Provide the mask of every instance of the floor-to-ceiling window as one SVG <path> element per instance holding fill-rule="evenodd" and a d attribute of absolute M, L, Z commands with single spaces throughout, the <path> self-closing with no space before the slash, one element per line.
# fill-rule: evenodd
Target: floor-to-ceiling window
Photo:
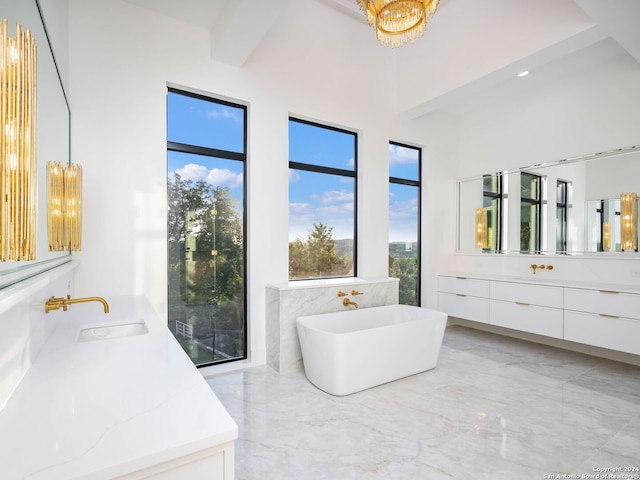
<path fill-rule="evenodd" d="M 356 210 L 357 146 L 357 134 L 343 129 L 294 118 L 289 118 L 289 278 L 293 280 L 317 278 L 356 276 Z"/>
<path fill-rule="evenodd" d="M 247 107 L 190 92 L 169 88 L 167 98 L 168 230 L 168 309 L 169 327 L 196 365 L 203 366 L 246 358 L 246 349 L 245 206 L 245 172 L 247 133 Z"/>
<path fill-rule="evenodd" d="M 390 141 L 389 148 L 389 276 L 400 279 L 399 286 L 399 300 L 400 304 L 420 305 L 420 208 L 421 190 L 420 185 L 421 173 L 421 149 L 419 148 Z"/>
<path fill-rule="evenodd" d="M 541 201 L 542 177 L 529 173 L 521 172 L 521 188 L 520 229 L 520 250 L 523 252 L 529 252 L 533 253 L 541 251 Z"/>

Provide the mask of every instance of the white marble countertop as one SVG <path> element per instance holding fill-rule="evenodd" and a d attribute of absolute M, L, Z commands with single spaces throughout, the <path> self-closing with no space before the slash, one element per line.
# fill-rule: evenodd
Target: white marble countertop
<path fill-rule="evenodd" d="M 47 480 L 84 478 L 103 479 L 115 477 L 235 440 L 238 435 L 238 427 L 169 331 L 161 322 L 146 299 L 141 296 L 109 297 L 110 314 L 104 314 L 99 303 L 72 304 L 66 313 L 60 310 L 47 314 L 57 324 L 51 336 L 0 414 L 0 479 L 45 479 Z M 142 335 L 85 342 L 77 342 L 80 329 L 99 324 L 115 324 L 144 318 L 150 332 Z"/>

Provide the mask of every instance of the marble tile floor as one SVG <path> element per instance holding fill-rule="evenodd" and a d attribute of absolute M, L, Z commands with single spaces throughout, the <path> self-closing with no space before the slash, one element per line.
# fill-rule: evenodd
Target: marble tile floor
<path fill-rule="evenodd" d="M 347 396 L 334 397 L 312 386 L 302 372 L 279 374 L 266 366 L 209 377 L 207 381 L 239 426 L 239 438 L 236 442 L 236 480 L 322 480 L 364 479 L 369 480 L 512 479 L 544 479 L 566 474 L 579 478 L 594 478 L 598 468 L 640 467 L 640 368 L 459 326 L 448 326 L 436 369 Z M 603 478 L 640 478 L 634 471 Z"/>

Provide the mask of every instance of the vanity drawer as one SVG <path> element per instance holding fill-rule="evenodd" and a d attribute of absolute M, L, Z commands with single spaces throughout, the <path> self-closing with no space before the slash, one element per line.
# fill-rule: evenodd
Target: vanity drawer
<path fill-rule="evenodd" d="M 438 279 L 438 291 L 443 292 L 480 297 L 489 297 L 490 289 L 490 282 L 487 280 L 474 279 L 474 278 L 459 277 L 439 276 Z"/>
<path fill-rule="evenodd" d="M 503 327 L 556 338 L 563 338 L 563 310 L 561 309 L 509 301 L 491 300 L 490 309 L 491 324 Z"/>
<path fill-rule="evenodd" d="M 514 302 L 519 302 L 528 304 L 559 308 L 563 308 L 563 288 L 554 286 L 536 285 L 495 281 L 491 281 L 491 298 L 493 299 Z"/>
<path fill-rule="evenodd" d="M 565 288 L 564 296 L 565 308 L 571 310 L 631 318 L 640 319 L 640 294 L 619 293 L 614 291 Z"/>
<path fill-rule="evenodd" d="M 442 311 L 453 317 L 485 323 L 489 323 L 489 299 L 470 296 L 465 295 L 440 292 L 438 295 L 438 310 Z"/>
<path fill-rule="evenodd" d="M 564 321 L 564 339 L 571 341 L 639 355 L 640 351 L 640 320 L 621 317 L 614 317 L 597 314 L 572 311 L 566 311 Z"/>

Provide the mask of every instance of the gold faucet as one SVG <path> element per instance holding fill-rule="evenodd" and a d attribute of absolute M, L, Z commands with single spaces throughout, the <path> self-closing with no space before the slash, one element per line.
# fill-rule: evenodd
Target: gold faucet
<path fill-rule="evenodd" d="M 109 313 L 109 307 L 107 302 L 103 298 L 99 297 L 88 297 L 73 299 L 71 299 L 71 295 L 67 295 L 66 298 L 52 296 L 45 304 L 45 313 L 61 308 L 66 312 L 69 305 L 76 303 L 81 303 L 95 301 L 102 303 L 104 310 L 104 314 Z"/>
<path fill-rule="evenodd" d="M 533 275 L 534 274 L 536 273 L 536 269 L 544 269 L 553 270 L 553 265 L 545 265 L 543 264 L 539 265 L 534 264 L 530 265 L 530 267 L 533 271 Z"/>
<path fill-rule="evenodd" d="M 353 305 L 356 309 L 360 306 L 355 302 L 353 301 L 348 298 L 344 298 L 343 301 L 343 305 L 346 307 L 350 305 Z"/>

